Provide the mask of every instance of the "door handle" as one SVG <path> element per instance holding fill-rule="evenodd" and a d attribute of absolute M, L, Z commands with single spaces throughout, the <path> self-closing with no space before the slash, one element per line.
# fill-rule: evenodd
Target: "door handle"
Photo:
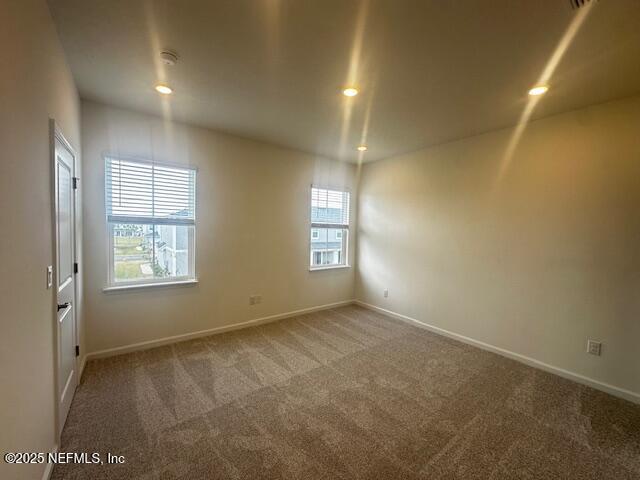
<path fill-rule="evenodd" d="M 58 311 L 62 310 L 71 306 L 71 304 L 70 302 L 66 302 L 62 304 L 57 304 L 57 309 Z"/>

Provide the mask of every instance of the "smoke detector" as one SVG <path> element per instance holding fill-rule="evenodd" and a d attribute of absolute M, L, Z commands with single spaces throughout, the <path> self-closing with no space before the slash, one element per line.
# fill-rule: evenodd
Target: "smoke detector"
<path fill-rule="evenodd" d="M 160 57 L 163 64 L 170 66 L 172 66 L 176 64 L 178 60 L 178 55 L 173 52 L 167 50 L 160 52 Z"/>
<path fill-rule="evenodd" d="M 575 10 L 583 8 L 587 6 L 591 3 L 595 3 L 598 1 L 596 0 L 569 0 L 569 2 L 571 6 L 571 8 Z"/>

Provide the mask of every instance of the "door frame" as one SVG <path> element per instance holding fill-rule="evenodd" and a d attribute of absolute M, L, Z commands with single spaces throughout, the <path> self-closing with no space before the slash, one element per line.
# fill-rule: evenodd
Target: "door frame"
<path fill-rule="evenodd" d="M 54 291 L 52 297 L 53 339 L 54 363 L 54 386 L 55 428 L 57 443 L 59 443 L 63 427 L 60 416 L 60 400 L 59 383 L 60 361 L 57 306 L 58 302 L 57 291 L 57 270 L 58 258 L 56 200 L 56 140 L 61 142 L 69 151 L 73 158 L 72 177 L 76 179 L 78 157 L 76 151 L 65 137 L 55 119 L 50 118 L 49 122 L 51 195 L 52 207 L 51 213 L 52 217 L 52 242 L 53 284 Z M 73 262 L 78 264 L 77 253 L 77 214 L 78 188 L 73 188 L 72 224 L 73 228 L 72 238 Z M 74 304 L 71 311 L 73 315 L 74 339 L 75 345 L 79 345 L 78 330 L 78 294 L 77 275 L 74 270 Z M 74 390 L 80 382 L 79 355 L 74 358 L 76 372 Z"/>

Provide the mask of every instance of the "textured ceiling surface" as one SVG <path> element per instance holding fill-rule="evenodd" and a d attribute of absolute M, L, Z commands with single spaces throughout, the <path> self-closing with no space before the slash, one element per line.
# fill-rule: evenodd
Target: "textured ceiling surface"
<path fill-rule="evenodd" d="M 373 160 L 516 124 L 527 109 L 532 119 L 640 92 L 640 0 L 592 0 L 586 9 L 572 10 L 569 0 L 491 1 L 391 0 L 352 1 L 348 0 L 183 0 L 50 0 L 50 7 L 82 97 L 277 144 L 333 158 L 357 160 L 356 146 L 363 141 L 370 147 L 363 160 Z M 550 85 L 550 91 L 532 108 L 527 90 L 541 79 Z M 158 53 L 165 48 L 177 52 L 180 61 L 173 67 L 161 64 Z M 159 80 L 170 84 L 176 93 L 163 99 L 152 88 Z M 343 86 L 355 84 L 362 93 L 350 99 L 340 95 Z"/>

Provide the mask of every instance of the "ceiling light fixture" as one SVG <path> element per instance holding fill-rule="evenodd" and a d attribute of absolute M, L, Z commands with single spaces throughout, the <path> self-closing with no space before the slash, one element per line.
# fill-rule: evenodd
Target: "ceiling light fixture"
<path fill-rule="evenodd" d="M 164 95 L 168 95 L 173 93 L 173 92 L 172 88 L 164 84 L 159 84 L 155 86 L 155 90 L 160 93 Z"/>
<path fill-rule="evenodd" d="M 531 96 L 538 96 L 543 94 L 547 92 L 549 88 L 548 86 L 544 85 L 539 85 L 541 86 L 536 86 L 530 89 L 528 93 Z"/>
<path fill-rule="evenodd" d="M 368 150 L 368 147 L 365 145 L 359 145 L 357 148 L 357 150 L 363 152 Z"/>
<path fill-rule="evenodd" d="M 343 95 L 347 96 L 348 97 L 352 97 L 356 96 L 359 93 L 357 89 L 352 87 L 350 87 L 343 90 Z"/>

